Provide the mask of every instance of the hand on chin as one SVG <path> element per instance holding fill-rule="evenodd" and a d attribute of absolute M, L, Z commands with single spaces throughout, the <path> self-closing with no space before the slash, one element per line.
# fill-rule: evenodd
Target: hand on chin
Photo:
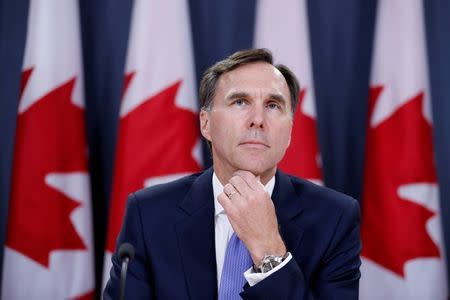
<path fill-rule="evenodd" d="M 223 207 L 234 230 L 237 235 L 245 244 L 252 256 L 254 263 L 258 264 L 262 257 L 268 253 L 276 255 L 285 255 L 286 248 L 278 231 L 278 224 L 273 203 L 268 193 L 265 189 L 259 178 L 250 171 L 239 170 L 235 172 L 228 182 L 224 187 L 224 191 L 219 195 L 218 200 Z"/>

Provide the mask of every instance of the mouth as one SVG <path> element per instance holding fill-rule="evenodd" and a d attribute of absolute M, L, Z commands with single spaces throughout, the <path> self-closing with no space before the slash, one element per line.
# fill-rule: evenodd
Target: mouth
<path fill-rule="evenodd" d="M 238 145 L 242 146 L 255 149 L 266 149 L 270 148 L 269 145 L 265 144 L 264 142 L 256 140 L 249 140 L 247 141 L 242 142 Z"/>

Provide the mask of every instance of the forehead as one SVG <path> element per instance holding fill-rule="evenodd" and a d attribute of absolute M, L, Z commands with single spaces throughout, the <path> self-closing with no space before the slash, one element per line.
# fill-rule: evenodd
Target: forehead
<path fill-rule="evenodd" d="M 216 89 L 217 95 L 226 96 L 224 95 L 233 92 L 246 92 L 251 93 L 256 90 L 259 92 L 275 93 L 282 94 L 288 102 L 289 96 L 289 89 L 285 79 L 279 70 L 270 64 L 263 62 L 257 62 L 244 65 L 222 75 L 219 79 Z"/>

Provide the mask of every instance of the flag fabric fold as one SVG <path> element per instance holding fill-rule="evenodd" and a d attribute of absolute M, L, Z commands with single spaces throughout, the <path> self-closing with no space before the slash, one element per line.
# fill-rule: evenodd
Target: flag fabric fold
<path fill-rule="evenodd" d="M 3 268 L 2 299 L 90 299 L 94 297 L 94 257 L 87 143 L 86 141 L 80 27 L 77 2 L 54 2 L 30 1 L 25 53 L 23 67 L 14 152 L 7 235 Z"/>
<path fill-rule="evenodd" d="M 361 231 L 363 243 L 362 255 L 363 259 L 360 293 L 361 299 L 447 299 L 447 288 L 439 202 L 439 188 L 437 182 L 433 144 L 432 123 L 425 37 L 424 18 L 422 1 L 398 1 L 380 0 L 378 4 L 371 75 L 365 170 L 363 194 L 363 214 Z"/>
<path fill-rule="evenodd" d="M 107 283 L 111 266 L 111 254 L 115 248 L 115 242 L 121 226 L 128 195 L 138 189 L 169 181 L 194 172 L 201 170 L 201 145 L 198 132 L 197 98 L 195 90 L 195 80 L 189 15 L 186 1 L 175 1 L 152 0 L 134 2 L 125 74 L 125 80 L 120 112 L 120 119 L 114 171 L 104 268 L 103 286 Z"/>

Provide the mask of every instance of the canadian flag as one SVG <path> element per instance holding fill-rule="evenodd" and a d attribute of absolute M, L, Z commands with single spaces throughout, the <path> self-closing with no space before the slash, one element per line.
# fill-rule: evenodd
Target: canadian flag
<path fill-rule="evenodd" d="M 285 172 L 322 184 L 321 160 L 317 135 L 316 114 L 309 39 L 309 31 L 306 0 L 287 0 L 283 1 L 259 0 L 257 4 L 255 35 L 255 48 L 269 48 L 277 61 L 286 65 L 293 71 L 299 80 L 301 88 L 299 96 L 299 102 L 294 117 L 294 124 L 292 132 L 291 144 L 279 166 Z M 287 28 L 293 29 L 288 35 L 286 31 Z"/>
<path fill-rule="evenodd" d="M 432 136 L 432 122 L 425 37 L 423 3 L 418 0 L 379 0 L 378 5 L 371 79 L 366 161 L 363 197 L 363 221 L 361 231 L 363 243 L 363 260 L 360 290 L 361 299 L 447 299 L 447 290 L 441 222 L 439 207 L 439 191 L 437 183 Z"/>
<path fill-rule="evenodd" d="M 201 146 L 198 127 L 197 100 L 195 89 L 194 69 L 190 26 L 187 2 L 174 0 L 141 0 L 134 3 L 126 66 L 125 83 L 120 113 L 120 122 L 115 164 L 104 269 L 104 286 L 109 278 L 109 271 L 111 267 L 111 254 L 114 250 L 117 236 L 120 231 L 128 194 L 144 187 L 173 180 L 179 177 L 201 170 Z"/>
<path fill-rule="evenodd" d="M 77 1 L 30 1 L 29 17 L 18 114 L 12 177 L 11 196 L 9 204 L 8 226 L 4 259 L 2 299 L 90 299 L 94 297 L 94 276 L 91 205 L 88 169 L 88 154 L 85 133 L 84 107 L 80 28 Z"/>

